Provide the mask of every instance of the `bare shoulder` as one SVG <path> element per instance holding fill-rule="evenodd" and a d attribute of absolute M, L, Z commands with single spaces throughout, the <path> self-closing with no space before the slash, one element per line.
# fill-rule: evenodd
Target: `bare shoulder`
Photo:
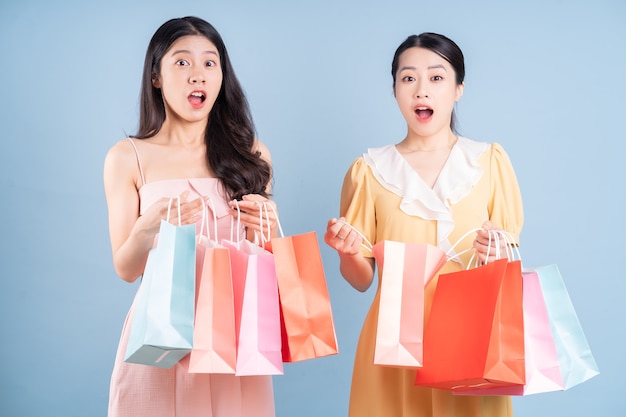
<path fill-rule="evenodd" d="M 257 151 L 261 153 L 261 157 L 267 161 L 271 163 L 271 154 L 268 147 L 262 142 L 257 138 L 255 138 L 255 142 L 253 150 L 256 152 Z"/>
<path fill-rule="evenodd" d="M 104 173 L 105 177 L 126 177 L 127 179 L 135 181 L 135 174 L 137 171 L 137 158 L 132 143 L 127 139 L 123 139 L 114 144 L 109 150 L 106 155 L 104 163 Z"/>

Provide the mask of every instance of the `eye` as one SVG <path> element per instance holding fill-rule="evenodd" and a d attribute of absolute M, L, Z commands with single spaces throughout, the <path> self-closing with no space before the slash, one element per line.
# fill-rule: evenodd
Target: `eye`
<path fill-rule="evenodd" d="M 411 82 L 415 81 L 415 78 L 412 76 L 408 75 L 401 78 L 403 79 L 400 79 L 404 82 Z"/>
<path fill-rule="evenodd" d="M 210 60 L 205 63 L 206 68 L 207 67 L 213 67 L 217 66 L 217 63 L 215 61 L 211 60 Z"/>
<path fill-rule="evenodd" d="M 434 81 L 442 81 L 443 79 L 443 77 L 439 75 L 436 75 L 431 78 Z"/>
<path fill-rule="evenodd" d="M 178 59 L 175 64 L 178 66 L 189 66 L 189 62 L 187 60 L 183 59 Z"/>

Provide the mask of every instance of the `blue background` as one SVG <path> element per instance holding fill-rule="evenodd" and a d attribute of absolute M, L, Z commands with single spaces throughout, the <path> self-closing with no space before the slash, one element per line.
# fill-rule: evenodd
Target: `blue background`
<path fill-rule="evenodd" d="M 620 0 L 572 1 L 353 1 L 319 0 L 303 3 L 292 1 L 66 1 L 4 0 L 0 6 L 0 130 L 0 220 L 1 331 L 0 416 L 95 417 L 106 415 L 109 379 L 122 323 L 137 287 L 119 280 L 112 269 L 102 177 L 104 153 L 117 141 L 136 130 L 139 87 L 143 58 L 150 37 L 159 25 L 171 17 L 197 15 L 211 21 L 224 37 L 237 73 L 247 93 L 259 135 L 272 151 L 276 176 L 274 189 L 287 235 L 316 230 L 321 243 L 327 219 L 337 215 L 341 181 L 350 162 L 368 148 L 400 141 L 406 128 L 392 96 L 390 66 L 394 49 L 410 34 L 434 30 L 455 39 L 466 55 L 467 76 L 465 94 L 458 107 L 461 134 L 474 139 L 502 143 L 514 163 L 523 194 L 527 221 L 522 236 L 522 253 L 526 266 L 558 263 L 602 374 L 570 390 L 513 399 L 517 416 L 612 416 L 624 414 L 625 283 L 622 262 L 625 193 L 624 146 L 626 3 Z M 337 356 L 286 366 L 285 375 L 274 378 L 278 416 L 346 416 L 353 355 L 360 327 L 374 291 L 361 294 L 350 288 L 338 274 L 337 255 L 321 244 L 341 351 Z"/>

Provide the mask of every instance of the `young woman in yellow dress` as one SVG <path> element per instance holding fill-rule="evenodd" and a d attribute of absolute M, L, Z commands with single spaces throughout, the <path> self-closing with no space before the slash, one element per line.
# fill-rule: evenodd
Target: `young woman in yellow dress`
<path fill-rule="evenodd" d="M 439 34 L 424 33 L 408 37 L 396 50 L 391 68 L 394 95 L 407 126 L 406 136 L 397 143 L 369 150 L 353 162 L 345 177 L 341 194 L 340 217 L 329 220 L 324 240 L 339 253 L 341 274 L 357 290 L 366 291 L 374 281 L 375 261 L 371 252 L 361 247 L 362 239 L 357 230 L 373 244 L 385 240 L 432 244 L 446 251 L 469 230 L 483 227 L 480 231 L 469 236 L 452 250 L 460 251 L 473 246 L 480 260 L 484 262 L 489 243 L 487 230 L 493 228 L 504 229 L 518 241 L 523 222 L 523 212 L 520 191 L 512 165 L 501 144 L 476 141 L 458 135 L 455 128 L 455 104 L 463 95 L 465 70 L 463 53 L 453 41 Z M 349 417 L 508 417 L 513 415 L 510 397 L 453 396 L 450 391 L 414 386 L 415 370 L 373 364 L 381 278 L 380 272 L 378 289 L 364 323 L 356 352 L 352 381 L 349 410 Z M 469 252 L 459 257 L 462 262 L 448 261 L 439 273 L 462 270 L 472 256 Z M 427 318 L 438 276 L 428 284 L 425 293 L 425 314 Z"/>

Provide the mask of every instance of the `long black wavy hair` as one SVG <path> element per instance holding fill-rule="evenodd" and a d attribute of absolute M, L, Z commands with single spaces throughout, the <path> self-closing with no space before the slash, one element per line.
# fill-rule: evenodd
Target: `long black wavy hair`
<path fill-rule="evenodd" d="M 161 60 L 174 42 L 183 36 L 200 35 L 205 37 L 216 46 L 220 58 L 223 80 L 219 94 L 209 115 L 205 134 L 206 158 L 208 165 L 222 184 L 229 199 L 239 199 L 246 194 L 258 194 L 268 197 L 266 188 L 272 178 L 272 172 L 269 163 L 262 158 L 260 152 L 254 152 L 255 130 L 247 99 L 233 69 L 224 43 L 220 35 L 212 25 L 201 18 L 189 16 L 169 20 L 160 26 L 154 34 L 147 49 L 144 64 L 140 97 L 140 116 L 138 132 L 133 137 L 139 139 L 154 137 L 161 129 L 166 117 L 165 108 L 161 90 L 153 86 L 152 80 L 160 75 Z"/>
<path fill-rule="evenodd" d="M 427 49 L 437 54 L 447 61 L 451 65 L 455 72 L 457 85 L 461 85 L 464 81 L 465 73 L 464 56 L 460 48 L 455 42 L 443 35 L 430 32 L 425 32 L 418 35 L 410 35 L 406 40 L 401 43 L 395 52 L 392 63 L 391 72 L 393 79 L 393 87 L 395 88 L 399 57 L 405 51 L 413 47 L 418 47 Z M 456 133 L 456 115 L 453 109 L 450 125 L 451 130 Z"/>

